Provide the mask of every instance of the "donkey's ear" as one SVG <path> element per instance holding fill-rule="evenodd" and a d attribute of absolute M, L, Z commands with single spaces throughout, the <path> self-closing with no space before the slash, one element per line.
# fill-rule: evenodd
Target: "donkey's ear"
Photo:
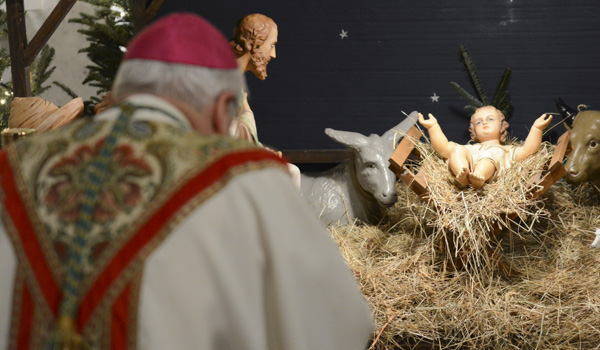
<path fill-rule="evenodd" d="M 359 151 L 361 147 L 367 146 L 367 137 L 359 133 L 354 132 L 344 131 L 335 130 L 330 128 L 326 128 L 325 133 L 333 140 L 339 143 L 344 145 L 348 148 Z"/>
<path fill-rule="evenodd" d="M 409 130 L 416 124 L 418 117 L 418 111 L 414 111 L 407 115 L 403 121 L 391 129 L 384 133 L 383 137 L 387 140 L 393 143 L 393 148 L 396 148 L 399 143 Z"/>

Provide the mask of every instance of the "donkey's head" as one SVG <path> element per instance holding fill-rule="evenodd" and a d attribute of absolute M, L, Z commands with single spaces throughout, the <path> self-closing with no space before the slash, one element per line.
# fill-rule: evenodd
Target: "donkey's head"
<path fill-rule="evenodd" d="M 398 195 L 396 189 L 396 176 L 389 168 L 389 159 L 398 143 L 406 133 L 415 123 L 417 119 L 417 112 L 412 112 L 404 121 L 381 136 L 374 134 L 367 136 L 355 132 L 341 131 L 328 128 L 324 132 L 335 141 L 344 145 L 353 151 L 353 163 L 356 180 L 360 187 L 359 190 L 371 195 L 381 207 L 390 207 L 396 203 Z"/>

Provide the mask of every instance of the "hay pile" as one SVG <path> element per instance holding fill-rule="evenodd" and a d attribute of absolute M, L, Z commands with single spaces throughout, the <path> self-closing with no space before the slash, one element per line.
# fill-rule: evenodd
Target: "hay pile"
<path fill-rule="evenodd" d="M 447 168 L 446 163 L 433 151 L 431 144 L 415 141 L 417 149 L 424 159 L 418 165 L 427 175 L 427 182 L 429 191 L 430 207 L 433 213 L 429 226 L 434 228 L 434 241 L 443 246 L 447 257 L 455 265 L 466 265 L 467 271 L 477 270 L 476 279 L 481 272 L 490 273 L 496 269 L 497 262 L 489 259 L 490 252 L 499 248 L 494 246 L 493 237 L 494 227 L 509 228 L 512 224 L 522 225 L 527 220 L 533 223 L 548 215 L 538 199 L 531 201 L 531 192 L 536 189 L 535 178 L 539 179 L 545 166 L 552 156 L 554 146 L 545 143 L 535 155 L 515 164 L 510 168 L 503 170 L 503 175 L 493 182 L 489 183 L 476 191 L 471 187 L 459 189 Z M 529 232 L 529 227 L 521 227 Z"/>
<path fill-rule="evenodd" d="M 376 326 L 371 349 L 411 348 L 470 349 L 597 349 L 600 342 L 600 251 L 588 248 L 594 237 L 595 228 L 600 227 L 600 203 L 587 186 L 574 190 L 561 180 L 536 202 L 522 202 L 513 192 L 514 183 L 484 186 L 487 195 L 475 194 L 473 198 L 467 198 L 470 190 L 447 192 L 443 181 L 451 181 L 440 173 L 435 184 L 429 183 L 433 204 L 427 205 L 404 185 L 398 185 L 399 202 L 378 225 L 360 224 L 332 227 L 331 232 L 348 264 L 354 272 L 365 296 L 373 308 Z M 480 261 L 459 270 L 452 270 L 445 250 L 437 243 L 449 227 L 458 231 L 459 243 L 475 261 L 485 255 L 475 253 L 491 244 L 481 233 L 486 229 L 487 222 L 507 208 L 503 196 L 515 202 L 507 211 L 517 213 L 517 219 L 509 223 L 499 216 L 496 220 L 509 228 L 500 236 L 501 242 L 496 246 L 507 261 L 521 271 L 520 277 L 505 279 Z M 521 184 L 528 183 L 533 168 L 524 163 L 511 171 Z M 468 210 L 459 210 L 453 217 L 446 205 L 461 206 L 460 201 L 448 200 L 451 196 L 465 198 Z M 480 209 L 471 210 L 472 202 L 490 196 Z M 539 153 L 538 166 L 548 158 L 546 149 Z"/>

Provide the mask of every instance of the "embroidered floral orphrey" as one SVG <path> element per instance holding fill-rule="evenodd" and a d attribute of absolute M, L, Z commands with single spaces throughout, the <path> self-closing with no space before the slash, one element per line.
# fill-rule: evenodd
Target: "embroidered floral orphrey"
<path fill-rule="evenodd" d="M 92 222 L 81 262 L 85 276 L 79 291 L 80 305 L 78 316 L 78 327 L 90 348 L 109 348 L 117 344 L 124 348 L 135 348 L 137 301 L 143 261 L 187 213 L 217 191 L 231 176 L 249 169 L 283 163 L 276 156 L 245 143 L 215 136 L 205 137 L 168 125 L 137 121 L 129 124 L 108 164 L 109 179 L 103 186 L 93 211 Z M 9 147 L 5 153 L 0 153 L 0 169 L 3 205 L 2 216 L 16 250 L 18 262 L 12 313 L 10 348 L 20 348 L 23 344 L 32 349 L 43 348 L 53 329 L 64 280 L 64 266 L 85 187 L 83 174 L 88 164 L 94 159 L 111 127 L 111 123 L 79 121 L 55 131 L 42 134 Z"/>

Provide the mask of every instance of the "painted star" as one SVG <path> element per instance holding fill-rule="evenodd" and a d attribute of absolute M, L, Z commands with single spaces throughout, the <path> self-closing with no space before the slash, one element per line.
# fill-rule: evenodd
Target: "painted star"
<path fill-rule="evenodd" d="M 338 35 L 342 38 L 341 39 L 347 38 L 348 36 L 348 32 L 342 29 L 340 34 Z"/>
<path fill-rule="evenodd" d="M 432 96 L 429 97 L 431 98 L 432 102 L 439 102 L 439 100 L 440 96 L 436 95 L 435 91 Z"/>

